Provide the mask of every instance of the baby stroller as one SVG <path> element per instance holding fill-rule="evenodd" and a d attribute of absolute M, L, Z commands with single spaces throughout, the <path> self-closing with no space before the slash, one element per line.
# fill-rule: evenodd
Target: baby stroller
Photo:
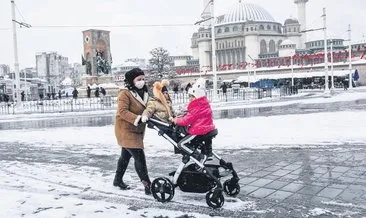
<path fill-rule="evenodd" d="M 176 152 L 182 154 L 182 161 L 177 170 L 168 174 L 173 177 L 171 181 L 169 178 L 163 177 L 156 178 L 151 185 L 151 191 L 154 198 L 160 202 L 170 202 L 174 196 L 174 191 L 176 187 L 179 187 L 183 192 L 206 193 L 206 203 L 213 208 L 219 208 L 223 206 L 224 202 L 223 191 L 229 196 L 235 196 L 240 193 L 239 179 L 237 174 L 233 167 L 232 163 L 226 162 L 213 151 L 213 156 L 219 161 L 219 165 L 202 163 L 200 162 L 203 156 L 200 151 L 202 146 L 205 146 L 205 143 L 212 143 L 212 140 L 218 133 L 216 129 L 203 136 L 197 137 L 199 140 L 193 140 L 187 145 L 178 146 L 178 142 L 187 134 L 179 127 L 173 126 L 153 117 L 149 119 L 147 123 L 149 128 L 155 129 L 159 135 L 163 137 L 173 144 Z M 222 184 L 219 179 L 230 175 L 231 174 L 233 176 Z"/>

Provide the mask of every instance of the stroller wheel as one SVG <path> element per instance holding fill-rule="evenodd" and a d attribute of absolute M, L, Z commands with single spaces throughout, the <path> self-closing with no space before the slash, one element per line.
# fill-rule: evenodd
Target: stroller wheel
<path fill-rule="evenodd" d="M 232 196 L 233 197 L 237 196 L 238 193 L 239 195 L 240 190 L 240 186 L 237 182 L 233 182 L 230 178 L 229 180 L 226 180 L 223 185 L 224 191 L 228 196 Z"/>
<path fill-rule="evenodd" d="M 222 190 L 217 190 L 219 189 L 211 191 L 206 194 L 206 203 L 212 208 L 216 209 L 222 207 L 224 203 L 224 197 L 222 193 Z"/>
<path fill-rule="evenodd" d="M 153 196 L 157 201 L 162 202 L 169 202 L 174 196 L 174 186 L 171 181 L 168 178 L 160 177 L 154 180 L 151 185 L 151 191 Z"/>

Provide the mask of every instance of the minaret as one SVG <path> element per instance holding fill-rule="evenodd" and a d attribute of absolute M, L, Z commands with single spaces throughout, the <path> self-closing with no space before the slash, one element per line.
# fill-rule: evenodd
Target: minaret
<path fill-rule="evenodd" d="M 205 20 L 210 18 L 211 16 L 211 12 L 210 10 L 211 8 L 210 4 L 211 0 L 203 0 L 203 13 L 201 15 L 202 20 Z M 209 20 L 206 21 L 201 24 L 204 26 L 209 26 L 211 23 L 211 21 Z"/>
<path fill-rule="evenodd" d="M 308 0 L 294 0 L 294 3 L 297 4 L 298 8 L 298 19 L 301 26 L 301 31 L 307 30 L 306 29 L 306 2 L 307 4 Z M 306 33 L 302 33 L 301 41 L 300 45 L 302 46 L 300 48 L 304 49 L 305 48 L 305 44 L 307 40 L 306 35 Z"/>

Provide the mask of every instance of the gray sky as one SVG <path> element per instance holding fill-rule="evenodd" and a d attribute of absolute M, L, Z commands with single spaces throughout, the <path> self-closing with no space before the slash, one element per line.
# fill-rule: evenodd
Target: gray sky
<path fill-rule="evenodd" d="M 120 25 L 143 24 L 173 24 L 178 23 L 191 24 L 200 19 L 200 15 L 203 9 L 203 0 L 56 0 L 14 0 L 26 22 L 34 26 L 59 25 Z M 100 28 L 111 31 L 111 49 L 114 65 L 123 63 L 124 59 L 136 57 L 149 58 L 149 51 L 158 46 L 168 49 L 171 55 L 191 54 L 190 45 L 190 38 L 197 26 L 183 26 L 179 27 L 113 28 Z M 69 58 L 70 63 L 81 62 L 80 57 L 83 51 L 82 45 L 83 41 L 81 31 L 89 28 L 35 28 L 27 29 L 21 28 L 18 32 L 18 44 L 20 68 L 35 66 L 35 53 L 43 51 L 56 51 L 60 54 Z M 331 37 L 348 38 L 347 32 L 348 24 L 352 24 L 354 41 L 363 40 L 363 34 L 366 34 L 366 27 L 364 15 L 366 8 L 366 0 L 309 0 L 307 7 L 307 20 L 308 28 L 317 28 L 322 27 L 322 20 L 321 16 L 323 7 L 327 8 L 329 30 L 327 34 Z M 0 63 L 9 64 L 13 69 L 13 46 L 11 26 L 11 7 L 10 0 L 0 0 L 0 31 L 2 50 L 0 54 Z M 262 6 L 274 17 L 277 22 L 283 23 L 286 18 L 297 17 L 297 9 L 292 0 L 242 0 L 249 3 L 254 3 Z M 224 14 L 237 0 L 215 0 L 215 11 L 216 15 Z M 319 33 L 309 33 L 308 39 L 317 39 L 323 35 Z M 19 12 L 17 12 L 17 20 L 23 20 Z"/>

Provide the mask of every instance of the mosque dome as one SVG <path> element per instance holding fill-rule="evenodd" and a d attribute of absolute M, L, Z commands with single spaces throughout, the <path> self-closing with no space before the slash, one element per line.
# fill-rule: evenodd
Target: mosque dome
<path fill-rule="evenodd" d="M 225 15 L 224 19 L 218 22 L 220 23 L 218 24 L 223 24 L 238 23 L 250 21 L 259 22 L 276 22 L 275 20 L 269 12 L 260 6 L 255 4 L 245 3 L 244 3 L 240 1 L 239 2 L 232 6 Z"/>
<path fill-rule="evenodd" d="M 286 25 L 295 24 L 299 24 L 299 21 L 298 20 L 293 18 L 288 18 L 290 19 L 286 19 L 284 23 Z"/>

